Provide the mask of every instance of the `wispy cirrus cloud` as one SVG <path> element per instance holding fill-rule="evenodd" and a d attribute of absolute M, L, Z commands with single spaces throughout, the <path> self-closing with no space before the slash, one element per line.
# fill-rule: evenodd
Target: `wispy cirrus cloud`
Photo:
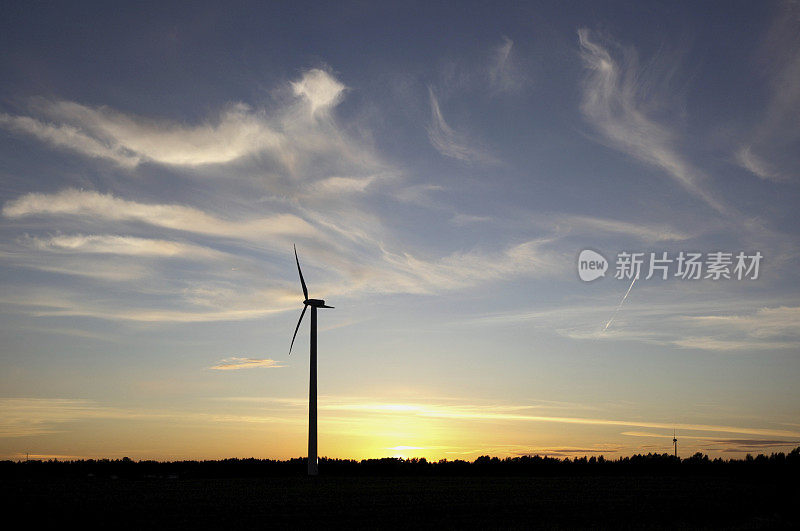
<path fill-rule="evenodd" d="M 800 320 L 800 307 L 778 306 L 780 307 L 762 307 L 751 313 L 745 314 L 711 315 L 692 316 L 687 318 L 701 325 L 722 325 L 740 329 L 754 336 L 762 338 L 790 334 L 798 335 L 797 324 Z"/>
<path fill-rule="evenodd" d="M 438 184 L 408 185 L 380 160 L 371 147 L 344 134 L 331 113 L 346 91 L 345 86 L 324 70 L 309 70 L 290 86 L 295 99 L 270 111 L 234 105 L 229 107 L 215 120 L 196 126 L 132 116 L 106 107 L 90 107 L 73 102 L 36 100 L 33 109 L 58 125 L 77 123 L 77 130 L 136 159 L 185 166 L 232 162 L 255 153 L 282 158 L 285 182 L 271 181 L 269 200 L 275 211 L 264 216 L 265 203 L 247 203 L 246 213 L 233 219 L 187 204 L 149 202 L 131 199 L 119 194 L 71 188 L 49 193 L 26 193 L 4 203 L 1 214 L 31 235 L 16 238 L 29 252 L 4 257 L 23 267 L 114 282 L 148 278 L 158 280 L 161 291 L 171 297 L 148 308 L 139 307 L 132 297 L 121 299 L 117 308 L 68 290 L 59 298 L 50 298 L 51 304 L 33 308 L 18 296 L 13 307 L 41 315 L 77 315 L 119 320 L 185 322 L 254 318 L 265 314 L 265 303 L 256 303 L 247 296 L 206 296 L 202 286 L 209 283 L 194 269 L 179 281 L 144 260 L 122 265 L 112 257 L 135 256 L 142 258 L 182 257 L 209 260 L 223 255 L 212 247 L 220 243 L 233 258 L 242 250 L 290 248 L 292 240 L 304 239 L 309 259 L 324 255 L 329 269 L 342 272 L 316 285 L 321 291 L 356 296 L 378 293 L 437 293 L 525 275 L 542 276 L 561 272 L 555 263 L 563 258 L 545 240 L 525 239 L 493 249 L 452 250 L 432 256 L 401 246 L 382 217 L 363 205 L 368 193 L 391 182 L 393 199 L 425 206 L 428 194 L 444 190 Z M 466 144 L 467 153 L 451 142 L 461 138 L 445 123 L 432 90 L 430 95 L 443 146 L 472 161 L 486 154 Z M 279 282 L 239 278 L 229 288 L 242 294 L 269 291 L 273 296 L 283 288 Z M 187 243 L 171 231 L 180 231 L 199 241 L 201 236 L 225 238 L 226 242 Z M 43 221 L 57 223 L 58 234 L 42 234 Z M 282 304 L 272 306 L 282 312 Z"/>
<path fill-rule="evenodd" d="M 236 370 L 258 368 L 280 368 L 286 366 L 280 364 L 280 361 L 269 359 L 255 358 L 233 357 L 223 358 L 218 364 L 210 367 L 210 369 L 217 370 Z"/>
<path fill-rule="evenodd" d="M 309 69 L 296 81 L 289 83 L 293 97 L 270 108 L 256 108 L 241 102 L 228 103 L 219 112 L 200 123 L 190 124 L 126 113 L 104 106 L 92 106 L 65 100 L 31 99 L 29 116 L 0 113 L 0 127 L 19 134 L 31 136 L 54 147 L 71 151 L 88 157 L 106 159 L 124 167 L 133 168 L 144 162 L 188 168 L 210 165 L 222 165 L 259 157 L 270 160 L 283 171 L 308 177 L 317 168 L 329 166 L 338 170 L 373 171 L 384 166 L 372 151 L 344 133 L 331 118 L 331 112 L 343 97 L 345 86 L 329 73 L 320 69 Z M 307 162 L 312 159 L 315 164 L 310 167 Z"/>
<path fill-rule="evenodd" d="M 79 399 L 47 398 L 1 398 L 0 403 L 0 437 L 18 437 L 56 433 L 62 430 L 64 424 L 83 418 L 93 417 L 101 413 L 102 409 L 95 403 L 89 400 Z"/>
<path fill-rule="evenodd" d="M 748 128 L 748 137 L 735 153 L 736 162 L 759 178 L 776 182 L 785 182 L 796 178 L 800 173 L 800 135 L 797 125 L 800 120 L 800 85 L 797 81 L 800 77 L 800 5 L 794 0 L 775 3 L 772 24 L 754 58 L 768 92 L 766 105 L 760 120 L 754 127 Z"/>
<path fill-rule="evenodd" d="M 682 348 L 712 351 L 748 351 L 767 350 L 790 349 L 797 348 L 799 342 L 795 341 L 768 341 L 748 339 L 721 339 L 718 337 L 707 335 L 703 336 L 687 337 L 673 340 L 671 343 Z"/>
<path fill-rule="evenodd" d="M 106 278 L 112 285 L 95 287 L 101 291 L 77 289 L 68 287 L 22 286 L 7 289 L 0 299 L 4 311 L 38 317 L 82 317 L 110 321 L 153 323 L 190 323 L 224 321 L 243 321 L 271 315 L 295 308 L 296 297 L 283 288 L 266 288 L 252 284 L 247 291 L 227 282 L 221 287 L 207 280 L 188 283 L 188 287 L 178 285 L 158 289 L 163 299 L 154 303 L 146 286 L 124 284 L 123 281 L 134 281 L 139 278 L 115 277 Z M 146 268 L 141 275 L 146 278 L 151 274 Z"/>
<path fill-rule="evenodd" d="M 513 41 L 507 37 L 503 35 L 501 44 L 493 48 L 493 54 L 492 61 L 489 68 L 489 79 L 491 88 L 496 91 L 501 92 L 515 92 L 519 90 L 523 87 L 526 80 L 515 63 L 513 55 Z"/>
<path fill-rule="evenodd" d="M 333 194 L 364 193 L 368 187 L 377 180 L 377 176 L 357 177 L 349 177 L 333 176 L 315 182 L 312 186 L 314 191 L 322 192 L 326 196 Z"/>
<path fill-rule="evenodd" d="M 53 146 L 77 152 L 89 157 L 95 158 L 108 159 L 122 166 L 130 168 L 137 166 L 141 162 L 141 157 L 118 145 L 110 145 L 87 134 L 77 126 L 66 124 L 56 124 L 25 116 L 16 116 L 0 113 L 0 126 L 11 131 L 32 136 Z"/>
<path fill-rule="evenodd" d="M 796 348 L 800 341 L 797 325 L 800 320 L 800 307 L 779 306 L 781 307 L 762 307 L 750 313 L 688 316 L 684 318 L 692 327 L 705 331 L 715 331 L 719 334 L 715 336 L 706 334 L 686 337 L 674 341 L 677 345 L 688 348 L 697 348 L 707 350 L 762 350 Z"/>
<path fill-rule="evenodd" d="M 287 309 L 285 284 L 251 274 L 231 273 L 226 263 L 247 265 L 248 260 L 204 245 L 165 239 L 122 235 L 73 233 L 52 235 L 26 235 L 17 239 L 24 252 L 16 249 L 1 256 L 22 267 L 113 282 L 119 282 L 150 278 L 159 282 L 160 292 L 169 298 L 144 308 L 135 296 L 138 289 L 149 290 L 142 282 L 116 287 L 135 291 L 111 300 L 61 288 L 59 296 L 36 297 L 21 295 L 9 303 L 24 314 L 43 316 L 81 316 L 111 320 L 149 322 L 196 322 L 252 319 Z M 365 233 L 349 231 L 349 225 L 335 226 L 318 219 L 313 222 L 329 234 L 335 230 L 335 251 L 309 244 L 307 258 L 313 258 L 321 251 L 340 273 L 315 285 L 320 293 L 357 297 L 377 293 L 434 294 L 522 276 L 542 277 L 564 273 L 560 263 L 566 259 L 548 239 L 535 239 L 497 249 L 458 251 L 430 258 L 410 251 L 400 252 L 376 243 L 380 238 L 379 226 L 353 220 Z M 320 229 L 292 213 L 239 221 L 226 220 L 185 205 L 144 203 L 90 191 L 69 189 L 51 194 L 26 194 L 3 205 L 3 214 L 7 219 L 45 219 L 70 220 L 73 225 L 114 227 L 116 232 L 128 228 L 149 227 L 229 239 L 275 246 L 299 236 L 312 243 L 319 240 Z M 132 263 L 118 261 L 126 256 L 155 259 L 182 258 L 204 262 L 178 281 L 162 277 L 163 270 L 140 260 Z M 216 278 L 225 279 L 226 287 L 203 288 Z M 337 185 L 352 186 L 352 181 L 340 181 Z"/>
<path fill-rule="evenodd" d="M 63 317 L 79 316 L 107 320 L 141 322 L 201 322 L 249 320 L 294 308 L 295 291 L 287 289 L 283 282 L 270 282 L 253 273 L 222 271 L 215 277 L 209 272 L 183 279 L 180 284 L 162 280 L 159 292 L 166 298 L 156 302 L 138 297 L 140 288 L 145 295 L 149 290 L 142 282 L 122 283 L 148 278 L 160 279 L 159 275 L 145 264 L 100 260 L 88 252 L 89 262 L 79 260 L 80 255 L 58 251 L 59 261 L 53 262 L 48 253 L 43 256 L 28 256 L 19 264 L 25 267 L 69 275 L 78 275 L 116 283 L 113 288 L 121 294 L 117 297 L 97 297 L 81 290 L 22 287 L 6 294 L 0 301 L 5 304 L 6 310 L 32 316 Z M 563 275 L 562 255 L 548 247 L 549 241 L 534 240 L 506 248 L 497 252 L 476 250 L 452 253 L 438 258 L 424 258 L 407 253 L 398 253 L 384 249 L 353 257 L 341 263 L 343 272 L 334 279 L 315 283 L 315 291 L 328 297 L 363 297 L 375 294 L 438 294 L 491 282 L 506 281 L 517 276 L 542 277 Z M 219 262 L 224 266 L 226 261 L 213 258 L 206 264 L 210 267 Z"/>
<path fill-rule="evenodd" d="M 655 222 L 648 220 L 637 221 L 614 218 L 555 212 L 536 212 L 510 217 L 489 216 L 458 213 L 454 214 L 449 221 L 453 225 L 464 226 L 485 224 L 509 229 L 535 227 L 545 230 L 555 238 L 560 238 L 572 235 L 598 236 L 602 237 L 609 234 L 625 236 L 648 242 L 659 242 L 682 241 L 697 237 L 704 232 L 696 228 L 690 230 L 677 226 L 671 222 Z"/>
<path fill-rule="evenodd" d="M 15 267 L 79 277 L 113 283 L 127 283 L 149 278 L 153 280 L 161 269 L 156 262 L 168 260 L 191 261 L 193 270 L 209 275 L 214 270 L 226 270 L 228 263 L 248 264 L 248 260 L 209 247 L 188 242 L 110 234 L 79 234 L 38 235 L 24 234 L 14 242 L 0 246 L 0 260 Z"/>
<path fill-rule="evenodd" d="M 430 294 L 467 287 L 487 282 L 507 279 L 519 276 L 547 277 L 563 274 L 562 264 L 564 257 L 560 252 L 550 247 L 551 239 L 536 239 L 510 246 L 495 252 L 475 250 L 460 252 L 455 252 L 437 259 L 424 259 L 408 253 L 398 253 L 383 249 L 381 258 L 382 268 L 374 270 L 370 276 L 376 287 L 380 286 L 388 292 Z"/>
<path fill-rule="evenodd" d="M 151 269 L 142 262 L 134 262 L 122 255 L 118 256 L 95 256 L 65 253 L 54 257 L 54 253 L 32 252 L 26 249 L 21 250 L 15 249 L 8 251 L 0 251 L 0 257 L 7 266 L 11 265 L 20 268 L 88 279 L 101 282 L 122 283 L 141 280 L 151 274 Z M 19 301 L 24 302 L 26 297 L 20 297 Z"/>
<path fill-rule="evenodd" d="M 431 111 L 431 121 L 428 127 L 428 136 L 431 143 L 436 150 L 444 156 L 466 162 L 495 163 L 496 159 L 490 154 L 451 128 L 445 120 L 440 108 L 439 102 L 432 88 L 429 86 L 429 96 Z"/>
<path fill-rule="evenodd" d="M 65 148 L 93 158 L 106 158 L 124 166 L 133 167 L 145 160 L 176 166 L 192 166 L 227 163 L 269 149 L 277 153 L 283 141 L 282 135 L 271 128 L 262 114 L 243 104 L 232 104 L 222 111 L 217 118 L 201 125 L 191 126 L 129 115 L 104 107 L 92 107 L 69 101 L 37 100 L 33 108 L 43 119 L 26 116 L 2 116 L 0 123 L 13 130 L 31 135 L 56 147 Z"/>
<path fill-rule="evenodd" d="M 298 81 L 291 83 L 295 94 L 302 97 L 309 104 L 312 114 L 322 110 L 329 109 L 337 104 L 341 99 L 346 87 L 326 71 L 319 69 L 311 69 Z"/>
<path fill-rule="evenodd" d="M 676 135 L 665 125 L 655 120 L 647 110 L 654 105 L 653 99 L 659 97 L 643 84 L 634 51 L 628 49 L 622 58 L 615 57 L 611 50 L 620 47 L 613 43 L 607 46 L 587 28 L 578 29 L 581 57 L 588 72 L 584 82 L 581 109 L 585 117 L 600 134 L 602 142 L 630 156 L 660 169 L 691 194 L 721 213 L 729 212 L 729 208 L 706 188 L 707 176 L 681 155 L 676 146 Z"/>
<path fill-rule="evenodd" d="M 149 257 L 194 257 L 212 259 L 223 257 L 224 253 L 198 245 L 167 240 L 103 234 L 83 234 L 63 235 L 40 237 L 27 235 L 19 240 L 22 245 L 36 250 L 63 253 L 111 254 L 118 255 Z"/>
<path fill-rule="evenodd" d="M 625 435 L 659 438 L 677 428 L 680 438 L 750 450 L 789 447 L 800 439 L 800 433 L 792 430 L 760 426 L 662 422 L 650 420 L 546 414 L 537 404 L 484 402 L 452 398 L 418 397 L 414 401 L 378 400 L 366 397 L 322 396 L 320 402 L 325 429 L 331 436 L 356 432 L 367 437 L 380 437 L 387 426 L 425 426 L 418 435 L 414 431 L 393 433 L 387 441 L 401 437 L 400 443 L 382 448 L 397 451 L 448 449 L 466 455 L 472 453 L 574 455 L 593 453 L 615 453 L 623 450 L 623 444 L 603 443 L 589 446 L 524 444 L 483 443 L 430 436 L 439 427 L 447 431 L 468 425 L 473 428 L 488 422 L 495 426 L 515 426 L 515 433 L 525 433 L 529 425 L 544 423 L 579 426 L 642 428 L 655 431 L 624 431 Z M 227 397 L 204 403 L 200 409 L 150 408 L 114 406 L 91 400 L 68 398 L 0 398 L 0 438 L 31 437 L 78 430 L 75 423 L 121 420 L 127 423 L 166 422 L 178 429 L 187 424 L 212 427 L 221 423 L 228 425 L 285 424 L 304 426 L 303 412 L 307 404 L 307 398 L 253 397 Z"/>
<path fill-rule="evenodd" d="M 783 182 L 788 180 L 788 176 L 780 172 L 754 152 L 752 144 L 740 148 L 735 155 L 735 159 L 738 164 L 753 174 L 762 179 L 778 182 Z"/>
<path fill-rule="evenodd" d="M 665 345 L 672 345 L 682 348 L 724 352 L 796 349 L 800 343 L 800 336 L 797 332 L 798 307 L 786 307 L 760 308 L 748 314 L 732 315 L 726 313 L 727 309 L 723 306 L 713 315 L 695 315 L 690 307 L 659 308 L 656 304 L 647 309 L 634 306 L 625 309 L 629 317 L 618 331 L 602 331 L 594 327 L 574 327 L 559 329 L 560 334 L 576 339 L 615 340 L 639 341 Z"/>
<path fill-rule="evenodd" d="M 348 412 L 352 414 L 391 416 L 398 419 L 406 417 L 417 417 L 447 421 L 475 421 L 546 422 L 564 424 L 634 427 L 669 430 L 675 429 L 692 432 L 725 433 L 774 437 L 800 437 L 800 432 L 790 430 L 743 426 L 684 423 L 673 423 L 656 421 L 532 414 L 530 410 L 537 407 L 525 404 L 485 403 L 472 403 L 462 400 L 444 402 L 435 399 L 415 401 L 378 401 L 365 398 L 329 396 L 320 397 L 320 409 L 333 412 Z M 276 401 L 275 399 L 256 397 L 235 397 L 236 401 Z M 293 407 L 302 407 L 305 403 L 303 399 L 286 400 L 282 398 L 282 402 Z"/>
<path fill-rule="evenodd" d="M 617 299 L 591 305 L 564 306 L 554 309 L 524 311 L 492 314 L 469 320 L 470 325 L 478 323 L 490 325 L 524 322 L 553 331 L 561 336 L 576 340 L 607 341 L 629 341 L 710 351 L 743 352 L 799 348 L 800 340 L 796 328 L 798 308 L 794 306 L 763 307 L 763 301 L 752 301 L 747 305 L 737 302 L 744 309 L 738 314 L 730 314 L 730 301 L 711 299 L 696 303 L 656 302 L 644 294 L 629 301 L 613 327 L 605 331 L 603 326 L 609 313 L 613 311 Z M 625 286 L 620 284 L 620 291 L 624 293 Z M 641 290 L 648 290 L 647 285 L 643 285 Z"/>
<path fill-rule="evenodd" d="M 694 234 L 678 229 L 667 223 L 661 224 L 646 222 L 635 223 L 611 218 L 603 218 L 591 216 L 552 213 L 547 215 L 541 215 L 534 218 L 537 222 L 548 225 L 558 230 L 564 230 L 569 232 L 597 234 L 598 232 L 605 233 L 612 233 L 630 236 L 647 241 L 679 241 L 691 238 Z"/>
<path fill-rule="evenodd" d="M 296 417 L 238 414 L 219 411 L 197 411 L 162 408 L 158 409 L 150 409 L 112 406 L 94 400 L 70 398 L 23 398 L 0 398 L 0 438 L 28 437 L 68 432 L 75 430 L 74 423 L 102 420 L 123 420 L 127 422 L 144 421 L 166 421 L 173 424 L 182 422 L 203 423 L 210 425 L 221 423 L 278 423 L 302 424 L 302 419 Z"/>
<path fill-rule="evenodd" d="M 220 218 L 193 207 L 175 204 L 141 203 L 93 191 L 66 189 L 53 194 L 29 193 L 8 202 L 2 208 L 3 217 L 13 219 L 35 216 L 43 217 L 74 216 L 89 220 L 133 221 L 163 228 L 209 235 L 249 239 L 280 235 L 309 236 L 315 234 L 315 229 L 303 219 L 291 214 L 278 214 L 265 218 L 235 221 Z"/>

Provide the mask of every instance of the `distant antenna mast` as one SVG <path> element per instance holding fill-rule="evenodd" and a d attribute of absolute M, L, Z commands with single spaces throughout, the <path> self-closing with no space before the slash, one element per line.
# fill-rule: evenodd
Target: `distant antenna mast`
<path fill-rule="evenodd" d="M 675 434 L 675 430 L 673 430 L 673 439 L 674 451 L 674 455 L 677 459 L 678 456 L 677 449 L 677 439 Z"/>

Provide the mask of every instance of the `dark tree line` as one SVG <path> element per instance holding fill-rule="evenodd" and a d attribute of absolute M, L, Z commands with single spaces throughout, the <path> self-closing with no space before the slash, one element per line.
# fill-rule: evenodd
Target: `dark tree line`
<path fill-rule="evenodd" d="M 747 456 L 741 459 L 711 459 L 706 455 L 699 453 L 681 460 L 669 454 L 641 454 L 613 459 L 606 459 L 602 456 L 563 458 L 528 456 L 502 458 L 482 456 L 473 461 L 451 460 L 428 461 L 424 458 L 401 459 L 391 458 L 357 460 L 320 458 L 320 474 L 331 476 L 594 476 L 679 475 L 725 476 L 770 475 L 781 476 L 796 475 L 800 470 L 800 446 L 787 454 L 775 453 L 769 455 Z M 49 461 L 0 461 L 0 475 L 1 479 L 49 477 L 116 478 L 149 479 L 260 477 L 278 477 L 301 476 L 306 474 L 306 458 L 284 460 L 258 459 L 237 459 L 161 462 L 148 460 L 136 461 L 126 458 L 116 460 L 103 459 L 99 460 Z"/>

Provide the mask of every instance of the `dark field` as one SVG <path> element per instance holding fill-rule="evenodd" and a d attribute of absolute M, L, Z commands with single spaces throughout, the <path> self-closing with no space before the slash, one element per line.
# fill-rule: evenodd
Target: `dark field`
<path fill-rule="evenodd" d="M 7 506 L 4 514 L 25 515 L 25 522 L 62 526 L 70 521 L 87 526 L 153 528 L 306 528 L 386 528 L 573 528 L 577 527 L 624 528 L 796 528 L 800 523 L 796 515 L 800 494 L 796 481 L 776 483 L 765 478 L 697 477 L 599 477 L 303 477 L 204 479 L 177 479 L 45 478 L 0 480 L 0 497 Z"/>

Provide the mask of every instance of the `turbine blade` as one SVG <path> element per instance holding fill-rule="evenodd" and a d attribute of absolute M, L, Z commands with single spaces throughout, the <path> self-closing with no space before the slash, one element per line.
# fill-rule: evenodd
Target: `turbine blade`
<path fill-rule="evenodd" d="M 308 305 L 304 305 L 304 307 L 302 311 L 295 330 L 290 346 L 289 355 L 291 354 L 292 348 L 298 331 L 304 315 Z"/>
<path fill-rule="evenodd" d="M 298 255 L 297 257 L 296 244 L 294 247 L 295 256 L 302 287 L 302 288 L 304 295 L 306 301 L 309 297 L 308 292 L 302 273 L 299 262 Z"/>

